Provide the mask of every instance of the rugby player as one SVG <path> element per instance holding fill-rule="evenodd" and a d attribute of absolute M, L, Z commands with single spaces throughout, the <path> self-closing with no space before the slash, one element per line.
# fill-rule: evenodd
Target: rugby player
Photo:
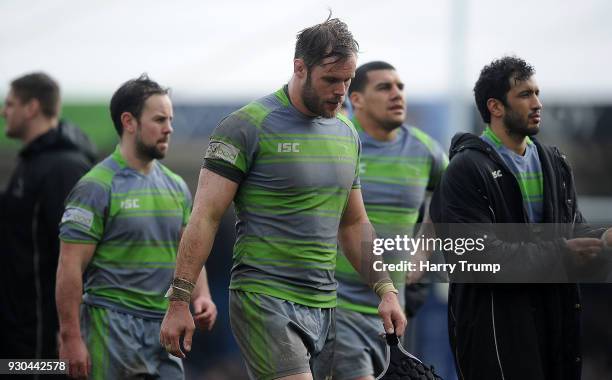
<path fill-rule="evenodd" d="M 172 130 L 173 109 L 167 90 L 144 75 L 122 85 L 113 95 L 110 105 L 111 117 L 121 141 L 113 153 L 90 171 L 79 181 L 68 197 L 60 226 L 61 243 L 56 295 L 60 324 L 60 358 L 69 361 L 70 376 L 97 379 L 117 379 L 143 377 L 156 377 L 171 379 L 184 378 L 181 360 L 168 354 L 159 344 L 158 339 L 161 321 L 168 303 L 164 295 L 172 279 L 178 245 L 183 228 L 189 219 L 192 202 L 191 195 L 184 181 L 159 162 L 167 154 Z M 198 268 L 195 275 L 199 280 L 191 299 L 199 326 L 209 329 L 215 321 L 216 309 L 210 297 L 204 268 Z M 83 272 L 86 280 L 83 285 Z"/>
<path fill-rule="evenodd" d="M 359 134 L 362 145 L 362 153 L 360 159 L 360 178 L 366 211 L 379 237 L 413 236 L 420 210 L 424 210 L 423 221 L 429 222 L 428 204 L 431 193 L 438 182 L 448 162 L 447 158 L 439 144 L 421 130 L 405 124 L 406 110 L 404 84 L 394 67 L 387 62 L 375 61 L 363 65 L 358 68 L 349 89 L 349 94 L 354 113 L 352 120 Z M 385 363 L 385 341 L 379 337 L 383 327 L 377 312 L 378 301 L 375 293 L 365 284 L 344 255 L 339 255 L 336 271 L 338 282 L 337 339 L 335 351 L 333 378 L 341 380 L 348 379 L 372 379 L 383 370 Z M 406 271 L 396 271 L 390 273 L 403 305 L 406 293 L 408 300 L 407 315 L 412 318 L 422 302 L 427 289 L 421 283 L 406 287 Z M 407 252 L 388 251 L 384 256 L 385 262 L 398 262 L 409 259 Z"/>
<path fill-rule="evenodd" d="M 232 329 L 252 378 L 312 379 L 313 374 L 330 374 L 335 330 L 336 282 L 334 276 L 338 240 L 351 262 L 372 285 L 381 298 L 379 309 L 387 331 L 403 334 L 406 322 L 394 288 L 387 274 L 370 271 L 361 262 L 370 258 L 373 233 L 364 208 L 360 190 L 358 167 L 360 147 L 358 136 L 350 121 L 338 113 L 355 71 L 358 45 L 344 23 L 337 19 L 329 19 L 322 23 L 305 29 L 298 34 L 293 65 L 293 75 L 288 84 L 269 95 L 253 102 L 225 118 L 213 133 L 206 153 L 195 198 L 193 214 L 180 245 L 175 277 L 171 291 L 170 305 L 163 323 L 159 341 L 173 354 L 182 357 L 191 347 L 193 324 L 187 301 L 199 270 L 208 257 L 221 217 L 233 200 L 237 216 L 237 232 L 230 286 L 230 318 Z M 180 348 L 178 339 L 183 336 L 184 344 Z"/>

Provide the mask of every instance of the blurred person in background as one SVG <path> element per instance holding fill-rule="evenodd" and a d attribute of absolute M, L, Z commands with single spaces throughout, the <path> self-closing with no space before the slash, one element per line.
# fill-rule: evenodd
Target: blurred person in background
<path fill-rule="evenodd" d="M 352 114 L 352 108 L 348 97 L 347 96 L 341 105 L 340 110 L 339 112 L 343 115 L 348 118 L 350 118 Z"/>
<path fill-rule="evenodd" d="M 0 115 L 6 120 L 6 137 L 19 140 L 22 144 L 16 168 L 12 174 L 7 187 L 0 195 L 0 333 L 0 358 L 57 358 L 57 337 L 58 325 L 54 294 L 55 276 L 59 252 L 58 227 L 64 207 L 64 200 L 79 178 L 90 169 L 96 158 L 94 146 L 80 129 L 60 119 L 60 90 L 56 81 L 44 73 L 38 72 L 22 76 L 12 81 Z"/>
<path fill-rule="evenodd" d="M 174 355 L 184 357 L 183 349 L 190 351 L 193 322 L 186 302 L 200 267 L 207 259 L 222 215 L 233 200 L 237 214 L 237 234 L 230 287 L 230 318 L 232 330 L 244 357 L 251 378 L 258 379 L 321 379 L 330 374 L 335 333 L 336 282 L 334 276 L 338 240 L 351 262 L 377 291 L 379 298 L 379 309 L 386 331 L 402 335 L 406 320 L 397 298 L 397 293 L 386 273 L 370 273 L 370 267 L 360 265 L 372 256 L 371 250 L 362 252 L 362 243 L 371 242 L 373 232 L 364 208 L 359 185 L 358 167 L 360 146 L 358 136 L 349 120 L 338 112 L 355 72 L 358 46 L 344 22 L 329 18 L 325 22 L 305 29 L 298 33 L 291 80 L 276 92 L 253 102 L 225 118 L 213 132 L 204 160 L 194 204 L 194 212 L 181 242 L 169 309 L 163 323 L 160 339 Z"/>
<path fill-rule="evenodd" d="M 405 125 L 406 111 L 404 85 L 394 67 L 387 62 L 375 61 L 363 65 L 358 68 L 349 88 L 349 94 L 354 114 L 352 121 L 359 134 L 362 146 L 360 161 L 360 177 L 365 208 L 379 238 L 393 238 L 398 235 L 412 237 L 419 219 L 429 223 L 428 206 L 431 193 L 439 181 L 448 163 L 446 156 L 438 143 L 419 129 Z M 338 380 L 361 379 L 373 379 L 383 371 L 386 362 L 385 343 L 379 334 L 384 333 L 377 309 L 378 301 L 377 296 L 352 267 L 344 255 L 339 254 L 336 269 L 338 284 L 337 339 L 335 350 L 333 378 Z M 408 317 L 413 317 L 426 298 L 428 288 L 422 284 L 406 285 L 406 271 L 395 271 L 390 274 Z M 409 258 L 407 251 L 402 252 L 388 251 L 383 256 L 386 263 L 398 263 Z"/>
<path fill-rule="evenodd" d="M 167 154 L 172 131 L 173 108 L 167 90 L 144 75 L 123 84 L 114 94 L 110 103 L 111 118 L 121 140 L 114 152 L 91 170 L 79 181 L 68 197 L 60 226 L 61 251 L 57 275 L 56 297 L 60 323 L 60 357 L 69 361 L 70 376 L 79 378 L 106 379 L 144 378 L 183 379 L 182 361 L 168 354 L 159 343 L 159 328 L 168 303 L 164 295 L 172 279 L 179 240 L 190 216 L 192 201 L 190 192 L 183 179 L 158 162 Z M 209 292 L 205 268 L 197 268 L 199 278 L 191 299 L 198 325 L 204 329 L 212 329 L 217 313 Z"/>
<path fill-rule="evenodd" d="M 541 144 L 534 136 L 539 132 L 542 105 L 534 68 L 521 58 L 505 56 L 484 67 L 474 87 L 475 102 L 486 126 L 481 137 L 466 132 L 458 134 L 453 138 L 450 150 L 450 163 L 433 197 L 430 209 L 432 220 L 442 228 L 447 223 L 478 226 L 491 226 L 496 223 L 514 223 L 511 228 L 476 231 L 477 235 L 486 237 L 487 260 L 506 265 L 515 265 L 522 273 L 541 268 L 545 272 L 552 272 L 554 268 L 563 268 L 564 263 L 576 261 L 587 263 L 596 258 L 605 243 L 612 246 L 612 233 L 604 233 L 606 229 L 592 229 L 586 223 L 577 205 L 573 177 L 567 159 L 557 148 Z M 448 303 L 449 335 L 459 379 L 553 380 L 578 380 L 581 376 L 580 312 L 582 308 L 578 287 L 575 283 L 517 284 L 466 283 L 451 282 Z M 529 236 L 516 223 L 542 228 L 543 222 L 560 230 L 554 239 Z"/>

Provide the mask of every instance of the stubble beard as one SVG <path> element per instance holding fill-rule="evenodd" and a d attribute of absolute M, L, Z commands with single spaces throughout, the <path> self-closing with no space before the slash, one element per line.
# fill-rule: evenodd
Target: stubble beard
<path fill-rule="evenodd" d="M 152 145 L 148 145 L 144 143 L 141 137 L 141 125 L 138 126 L 135 142 L 136 153 L 140 158 L 144 160 L 151 161 L 155 159 L 163 159 L 165 156 L 165 152 L 160 151 L 157 147 L 156 144 Z"/>
<path fill-rule="evenodd" d="M 519 114 L 514 111 L 510 107 L 506 107 L 506 113 L 503 118 L 504 126 L 505 124 L 506 129 L 510 135 L 520 136 L 521 137 L 534 136 L 538 134 L 540 129 L 539 124 L 531 128 L 529 126 L 529 119 L 525 120 Z"/>
<path fill-rule="evenodd" d="M 316 93 L 312 85 L 310 74 L 308 74 L 307 77 L 306 82 L 302 90 L 301 94 L 304 105 L 311 113 L 318 115 L 325 118 L 335 118 L 340 107 L 337 107 L 335 111 L 331 112 L 326 111 L 320 97 Z"/>

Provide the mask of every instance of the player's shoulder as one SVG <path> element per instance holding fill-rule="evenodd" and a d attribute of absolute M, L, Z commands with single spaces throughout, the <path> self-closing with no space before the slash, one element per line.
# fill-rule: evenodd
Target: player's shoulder
<path fill-rule="evenodd" d="M 165 165 L 158 161 L 156 161 L 156 164 L 160 171 L 163 175 L 166 178 L 173 184 L 177 186 L 181 189 L 186 189 L 187 185 L 184 179 L 179 175 L 175 173 Z"/>
<path fill-rule="evenodd" d="M 106 158 L 92 168 L 80 179 L 78 183 L 81 187 L 90 188 L 100 187 L 108 190 L 111 188 L 113 179 L 122 166 L 120 162 L 117 162 L 115 158 L 111 155 Z"/>
<path fill-rule="evenodd" d="M 252 101 L 227 116 L 222 122 L 222 124 L 226 124 L 248 126 L 252 126 L 259 129 L 267 117 L 272 113 L 289 105 L 289 100 L 283 89 L 279 89 L 278 91 L 258 99 Z"/>
<path fill-rule="evenodd" d="M 419 128 L 415 126 L 409 125 L 403 125 L 399 127 L 404 130 L 408 135 L 414 138 L 420 142 L 425 145 L 429 145 L 430 144 L 435 143 L 435 140 L 428 134 Z"/>
<path fill-rule="evenodd" d="M 336 116 L 336 118 L 339 122 L 339 124 L 348 130 L 354 138 L 358 141 L 360 140 L 359 135 L 359 131 L 358 133 L 357 129 L 351 120 L 340 112 L 338 112 Z"/>
<path fill-rule="evenodd" d="M 349 128 L 355 131 L 356 131 L 356 129 L 354 125 L 350 119 L 343 114 L 339 112 L 336 115 L 336 117 L 341 123 L 345 125 Z"/>
<path fill-rule="evenodd" d="M 95 209 L 102 209 L 109 202 L 113 179 L 118 170 L 112 159 L 109 157 L 96 165 L 85 174 L 75 185 L 72 189 L 66 200 L 66 205 L 86 205 Z"/>
<path fill-rule="evenodd" d="M 417 127 L 408 125 L 402 125 L 401 128 L 405 131 L 405 136 L 413 138 L 425 147 L 429 152 L 433 154 L 442 149 L 439 143 L 435 139 L 425 132 Z"/>

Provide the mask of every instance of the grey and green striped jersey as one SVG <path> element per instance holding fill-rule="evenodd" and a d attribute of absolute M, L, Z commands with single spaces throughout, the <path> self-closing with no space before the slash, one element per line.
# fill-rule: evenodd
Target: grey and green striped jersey
<path fill-rule="evenodd" d="M 504 146 L 488 125 L 480 138 L 485 141 L 494 148 L 515 176 L 517 180 L 523 198 L 523 202 L 528 218 L 531 223 L 541 223 L 543 219 L 543 175 L 538 153 L 535 145 L 527 136 L 527 144 L 525 153 L 521 156 Z"/>
<path fill-rule="evenodd" d="M 397 235 L 413 236 L 420 209 L 423 204 L 427 191 L 432 191 L 439 181 L 448 163 L 448 159 L 439 144 L 425 133 L 414 127 L 400 126 L 397 131 L 397 137 L 392 141 L 378 141 L 367 134 L 360 126 L 357 119 L 352 120 L 359 133 L 362 145 L 362 153 L 360 159 L 360 177 L 364 202 L 368 216 L 379 238 L 393 238 Z M 364 283 L 344 255 L 339 254 L 337 266 L 338 290 L 338 307 L 369 314 L 377 314 L 379 299 L 369 286 Z M 400 301 L 404 303 L 405 280 L 406 272 L 396 271 L 389 273 L 396 287 L 400 292 Z M 383 257 L 385 262 L 390 263 L 408 259 L 404 252 L 386 252 Z"/>
<path fill-rule="evenodd" d="M 358 136 L 350 121 L 342 116 L 335 118 L 307 117 L 292 106 L 284 88 L 270 95 L 250 103 L 222 120 L 211 136 L 202 166 L 240 184 L 234 202 L 237 219 L 237 236 L 234 250 L 230 289 L 261 293 L 311 307 L 333 308 L 336 304 L 336 283 L 334 273 L 336 258 L 337 236 L 340 219 L 346 206 L 351 189 L 359 188 L 358 165 L 360 146 Z"/>
<path fill-rule="evenodd" d="M 117 146 L 115 152 L 97 165 L 79 181 L 67 198 L 65 211 L 60 224 L 60 239 L 65 242 L 74 243 L 97 244 L 95 252 L 85 272 L 84 303 L 110 308 L 147 318 L 162 318 L 167 307 L 167 300 L 163 297 L 173 277 L 180 234 L 190 215 L 192 202 L 189 190 L 183 179 L 155 160 L 151 172 L 146 175 L 128 167 Z"/>

